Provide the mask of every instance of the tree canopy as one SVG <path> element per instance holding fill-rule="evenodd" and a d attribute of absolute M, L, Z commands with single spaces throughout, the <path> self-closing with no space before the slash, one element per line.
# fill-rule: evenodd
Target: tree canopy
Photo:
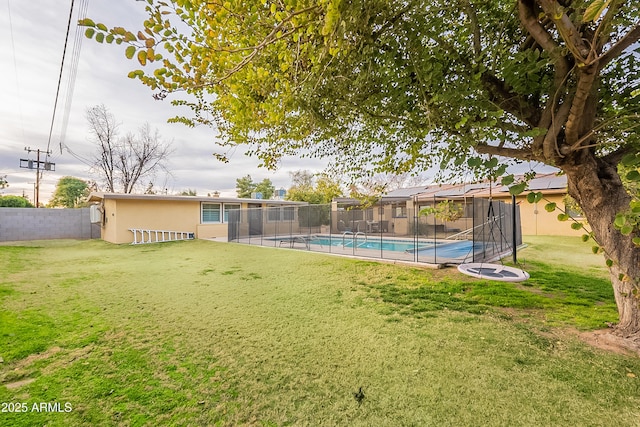
<path fill-rule="evenodd" d="M 286 196 L 286 200 L 297 201 L 302 201 L 314 204 L 326 204 L 331 203 L 334 198 L 342 196 L 343 192 L 340 187 L 340 183 L 325 174 L 319 174 L 315 175 L 309 171 L 305 170 L 301 170 L 290 173 L 292 185 L 288 190 Z"/>
<path fill-rule="evenodd" d="M 83 200 L 89 195 L 89 184 L 85 181 L 81 179 L 69 176 L 66 176 L 59 179 L 56 185 L 56 188 L 49 203 L 49 207 L 58 207 L 75 208 L 84 206 Z"/>
<path fill-rule="evenodd" d="M 236 191 L 239 198 L 252 198 L 253 193 L 260 193 L 262 199 L 270 199 L 273 195 L 276 189 L 270 179 L 266 178 L 258 183 L 254 182 L 249 174 L 243 177 L 236 180 Z"/>
<path fill-rule="evenodd" d="M 147 0 L 148 18 L 137 32 L 84 20 L 86 35 L 102 42 L 125 43 L 125 55 L 144 67 L 128 74 L 151 88 L 158 99 L 170 98 L 175 105 L 191 107 L 192 115 L 172 118 L 187 125 L 206 124 L 219 130 L 223 145 L 247 144 L 266 166 L 274 167 L 283 155 L 300 153 L 313 156 L 331 156 L 336 164 L 352 175 L 369 175 L 379 172 L 400 173 L 437 166 L 454 173 L 464 168 L 495 177 L 505 174 L 508 162 L 533 160 L 560 168 L 567 176 L 569 192 L 584 210 L 599 248 L 608 259 L 621 319 L 618 329 L 622 334 L 640 336 L 640 249 L 640 202 L 626 191 L 617 166 L 629 168 L 624 178 L 640 182 L 640 141 L 637 131 L 640 121 L 640 48 L 640 10 L 634 2 L 618 0 L 467 0 L 445 1 L 332 0 L 228 1 Z M 526 182 L 515 182 L 512 175 L 502 179 L 516 193 L 526 190 Z"/>
<path fill-rule="evenodd" d="M 12 195 L 8 195 L 4 196 L 0 196 L 0 207 L 11 207 L 28 208 L 32 208 L 35 206 L 31 202 L 24 197 Z"/>

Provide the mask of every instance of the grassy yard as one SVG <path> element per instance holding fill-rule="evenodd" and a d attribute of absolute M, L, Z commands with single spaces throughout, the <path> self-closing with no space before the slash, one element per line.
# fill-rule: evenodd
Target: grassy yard
<path fill-rule="evenodd" d="M 184 425 L 437 426 L 637 426 L 640 419 L 640 358 L 591 349 L 568 330 L 593 330 L 616 320 L 615 305 L 602 258 L 590 254 L 590 247 L 577 239 L 529 238 L 529 247 L 518 254 L 532 278 L 523 284 L 489 282 L 460 275 L 455 269 L 433 270 L 383 264 L 297 251 L 198 241 L 138 246 L 117 246 L 98 241 L 39 242 L 28 246 L 0 246 L 0 426 Z M 362 387 L 363 400 L 353 396 Z"/>

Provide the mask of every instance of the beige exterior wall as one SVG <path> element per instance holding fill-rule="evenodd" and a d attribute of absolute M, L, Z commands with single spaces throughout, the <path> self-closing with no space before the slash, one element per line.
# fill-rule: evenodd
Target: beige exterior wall
<path fill-rule="evenodd" d="M 228 237 L 228 223 L 222 223 L 220 224 L 197 224 L 196 229 L 196 238 L 203 239 L 214 239 L 223 241 L 227 241 Z"/>
<path fill-rule="evenodd" d="M 547 212 L 545 209 L 545 205 L 550 202 L 555 202 L 559 208 L 564 210 L 565 208 L 563 199 L 566 193 L 559 193 L 555 194 L 545 194 L 544 199 L 537 203 L 529 203 L 526 199 L 526 195 L 519 196 L 515 199 L 520 208 L 522 236 L 532 235 L 580 236 L 586 232 L 583 230 L 572 230 L 571 225 L 572 221 L 559 221 L 557 218 L 561 211 Z M 502 198 L 507 203 L 511 203 L 510 195 L 508 198 Z"/>
<path fill-rule="evenodd" d="M 228 241 L 228 223 L 201 223 L 201 203 L 220 203 L 222 208 L 224 204 L 239 205 L 245 212 L 241 219 L 240 228 L 242 233 L 248 234 L 249 221 L 246 213 L 250 203 L 240 201 L 190 200 L 186 198 L 178 200 L 121 198 L 117 199 L 107 197 L 103 202 L 105 214 L 105 220 L 101 230 L 101 236 L 103 240 L 116 244 L 132 243 L 134 239 L 131 229 L 174 231 L 193 233 L 196 238 L 203 239 L 214 239 Z M 300 233 L 297 215 L 291 223 L 275 222 L 269 221 L 266 210 L 262 212 L 262 234 L 269 234 Z M 264 201 L 263 206 L 274 203 L 271 201 Z M 223 215 L 223 209 L 219 214 Z"/>
<path fill-rule="evenodd" d="M 133 243 L 133 234 L 129 229 L 136 228 L 140 229 L 174 231 L 197 233 L 197 226 L 200 222 L 200 201 L 142 200 L 132 200 L 122 199 L 118 200 L 108 199 L 105 202 L 105 222 L 102 233 L 103 240 L 115 243 Z"/>
<path fill-rule="evenodd" d="M 115 200 L 104 200 L 104 222 L 101 226 L 101 238 L 106 241 L 110 242 L 117 243 L 117 228 L 118 216 L 116 215 L 117 211 L 117 205 Z M 133 238 L 131 235 L 131 239 Z"/>

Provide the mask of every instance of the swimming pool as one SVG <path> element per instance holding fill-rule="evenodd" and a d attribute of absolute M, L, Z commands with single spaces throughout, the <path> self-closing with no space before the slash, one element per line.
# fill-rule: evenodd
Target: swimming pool
<path fill-rule="evenodd" d="M 343 239 L 341 236 L 332 237 L 328 236 L 318 236 L 309 238 L 309 243 L 313 245 L 340 247 L 348 248 L 365 249 L 401 252 L 413 251 L 415 248 L 415 242 L 408 240 L 369 238 L 365 239 L 364 237 L 353 238 L 352 236 L 348 236 Z M 419 248 L 426 248 L 434 245 L 434 242 L 419 242 Z"/>
<path fill-rule="evenodd" d="M 419 240 L 417 243 L 411 240 L 405 239 L 406 240 L 397 239 L 368 237 L 367 239 L 361 236 L 356 239 L 351 236 L 345 236 L 344 240 L 341 236 L 311 236 L 308 240 L 309 245 L 327 246 L 358 250 L 390 251 L 391 252 L 411 254 L 417 258 L 448 259 L 465 259 L 472 256 L 474 250 L 482 250 L 483 244 L 479 242 L 474 243 L 467 240 L 454 241 L 448 240 Z"/>
<path fill-rule="evenodd" d="M 484 259 L 498 255 L 497 249 L 486 242 L 474 242 L 467 240 L 442 240 L 420 239 L 416 242 L 412 239 L 408 239 L 374 236 L 359 235 L 355 240 L 353 235 L 332 235 L 312 234 L 310 235 L 296 235 L 265 237 L 260 238 L 261 245 L 272 245 L 278 247 L 288 246 L 293 249 L 303 249 L 312 251 L 354 256 L 390 259 L 402 261 L 427 263 L 432 264 L 457 264 Z"/>

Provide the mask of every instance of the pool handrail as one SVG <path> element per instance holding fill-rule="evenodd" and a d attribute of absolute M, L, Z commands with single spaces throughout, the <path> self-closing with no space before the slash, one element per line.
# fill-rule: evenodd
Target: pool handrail
<path fill-rule="evenodd" d="M 366 233 L 362 232 L 358 232 L 354 233 L 351 231 L 345 231 L 342 235 L 342 244 L 343 248 L 346 246 L 345 239 L 347 235 L 351 235 L 352 237 L 352 241 L 353 247 L 358 247 L 357 243 L 358 235 L 363 235 L 365 239 L 363 243 L 363 244 L 367 242 L 368 240 Z"/>

